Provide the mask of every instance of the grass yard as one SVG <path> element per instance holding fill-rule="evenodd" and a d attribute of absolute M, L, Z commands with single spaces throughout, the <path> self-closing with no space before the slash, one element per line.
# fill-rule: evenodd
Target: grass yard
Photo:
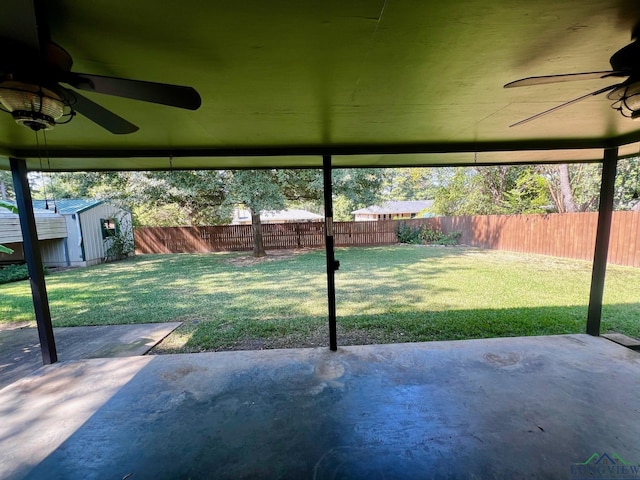
<path fill-rule="evenodd" d="M 328 345 L 328 337 L 324 254 L 323 250 L 273 253 L 264 259 L 254 260 L 248 253 L 156 255 L 139 256 L 127 261 L 62 272 L 46 277 L 54 326 L 68 326 L 180 321 L 185 324 L 154 350 L 158 353 Z M 339 344 L 380 343 L 585 332 L 591 262 L 463 248 L 439 248 L 419 246 L 397 246 L 389 247 L 337 249 L 342 268 L 336 274 Z M 640 338 L 640 268 L 609 266 L 606 283 L 603 328 Z M 28 281 L 0 285 L 0 323 L 33 321 L 33 314 Z"/>

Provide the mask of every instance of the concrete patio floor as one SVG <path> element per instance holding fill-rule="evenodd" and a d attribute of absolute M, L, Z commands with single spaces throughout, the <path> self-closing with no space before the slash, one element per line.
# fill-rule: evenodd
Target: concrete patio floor
<path fill-rule="evenodd" d="M 165 323 L 115 325 L 54 328 L 59 361 L 66 361 L 93 358 L 136 356 L 145 354 L 180 325 L 179 321 Z M 37 328 L 18 328 L 4 329 L 0 331 L 0 389 L 36 370 L 42 366 L 42 361 Z"/>
<path fill-rule="evenodd" d="M 640 354 L 601 338 L 584 335 L 570 335 L 424 343 L 341 347 L 336 353 L 324 348 L 171 355 L 70 361 L 44 367 L 0 391 L 0 479 L 109 479 L 292 478 L 296 479 L 555 478 L 612 478 L 598 475 L 598 468 L 618 468 L 616 478 L 640 478 L 632 472 L 640 461 Z M 597 476 L 587 475 L 590 467 Z"/>

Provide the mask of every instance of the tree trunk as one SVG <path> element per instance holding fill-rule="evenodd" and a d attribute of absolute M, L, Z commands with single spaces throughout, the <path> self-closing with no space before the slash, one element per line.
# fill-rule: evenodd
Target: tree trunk
<path fill-rule="evenodd" d="M 565 212 L 578 212 L 579 210 L 574 200 L 570 181 L 568 164 L 559 164 L 559 172 L 560 186 L 561 190 L 564 209 Z"/>
<path fill-rule="evenodd" d="M 253 211 L 255 209 L 250 209 L 252 221 L 253 243 L 253 257 L 261 257 L 266 255 L 263 243 L 262 232 L 262 226 L 260 218 L 260 212 Z"/>

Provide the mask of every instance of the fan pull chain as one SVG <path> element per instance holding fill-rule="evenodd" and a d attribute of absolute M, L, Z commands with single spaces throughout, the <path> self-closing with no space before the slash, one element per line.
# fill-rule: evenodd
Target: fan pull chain
<path fill-rule="evenodd" d="M 57 204 L 55 196 L 55 191 L 52 180 L 51 173 L 50 157 L 48 147 L 47 139 L 45 130 L 43 130 L 43 135 L 45 147 L 45 152 L 47 159 L 48 170 L 48 174 L 52 199 L 54 206 L 54 213 L 58 214 Z"/>
<path fill-rule="evenodd" d="M 40 168 L 40 172 L 41 182 L 43 186 L 44 195 L 45 203 L 45 209 L 47 210 L 49 209 L 46 188 L 46 182 L 44 177 L 42 157 L 39 140 L 39 134 L 38 136 L 39 131 L 35 130 L 36 144 L 38 153 Z"/>

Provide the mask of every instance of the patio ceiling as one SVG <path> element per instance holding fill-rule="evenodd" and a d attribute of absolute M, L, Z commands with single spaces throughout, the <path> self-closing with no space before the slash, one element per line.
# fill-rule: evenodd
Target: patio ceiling
<path fill-rule="evenodd" d="M 193 86 L 202 95 L 202 108 L 190 111 L 91 93 L 85 95 L 140 127 L 138 133 L 114 136 L 81 116 L 46 133 L 47 149 L 37 150 L 34 132 L 16 124 L 8 114 L 0 115 L 0 168 L 8 169 L 10 155 L 27 159 L 28 169 L 40 169 L 40 156 L 50 156 L 44 170 L 106 170 L 192 168 L 321 167 L 321 154 L 333 154 L 334 166 L 446 165 L 601 160 L 603 148 L 623 145 L 621 156 L 635 155 L 639 152 L 640 125 L 614 111 L 605 95 L 596 96 L 521 126 L 510 128 L 511 123 L 616 82 L 604 79 L 504 89 L 503 84 L 522 77 L 609 69 L 609 56 L 631 41 L 631 33 L 639 10 L 635 1 L 585 0 L 562 2 L 555 0 L 470 0 L 449 2 L 417 0 L 247 0 L 243 2 L 183 0 L 179 2 L 49 0 L 51 37 L 74 57 L 74 71 Z M 7 0 L 8 9 L 0 23 L 0 36 L 25 34 L 9 14 L 25 0 Z"/>

